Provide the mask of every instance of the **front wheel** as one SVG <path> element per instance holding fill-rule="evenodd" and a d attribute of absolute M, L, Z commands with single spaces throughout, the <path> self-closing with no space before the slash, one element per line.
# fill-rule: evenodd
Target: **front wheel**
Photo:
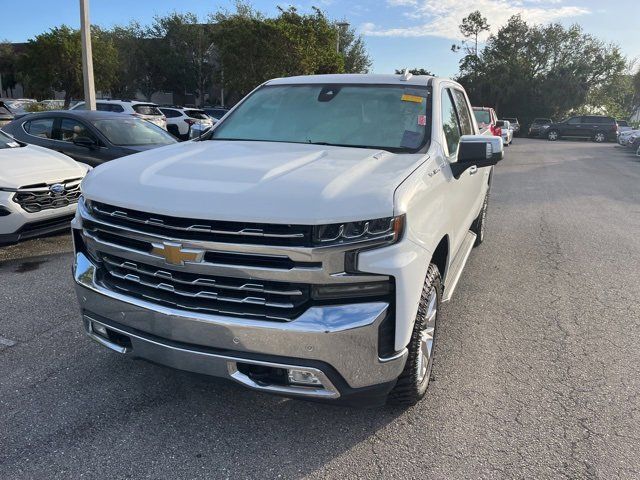
<path fill-rule="evenodd" d="M 441 300 L 441 277 L 438 269 L 435 264 L 430 264 L 425 279 L 412 334 L 408 347 L 409 352 L 405 366 L 394 388 L 390 393 L 388 399 L 388 404 L 407 406 L 415 405 L 425 394 L 429 383 L 433 362 L 433 356 L 436 338 L 438 314 Z"/>
<path fill-rule="evenodd" d="M 547 134 L 547 136 L 548 140 L 553 141 L 555 141 L 559 139 L 560 137 L 558 131 L 554 130 L 550 130 Z"/>
<path fill-rule="evenodd" d="M 470 229 L 472 232 L 476 234 L 476 239 L 474 244 L 474 248 L 478 246 L 483 242 L 485 234 L 486 225 L 486 221 L 488 206 L 489 196 L 489 192 L 487 191 L 481 210 L 476 218 L 473 222 Z"/>

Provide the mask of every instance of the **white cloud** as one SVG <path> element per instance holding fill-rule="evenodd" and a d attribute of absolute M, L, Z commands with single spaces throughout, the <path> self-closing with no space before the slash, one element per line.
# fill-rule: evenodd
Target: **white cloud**
<path fill-rule="evenodd" d="M 387 0 L 388 6 L 406 9 L 402 12 L 405 17 L 422 21 L 416 25 L 386 28 L 370 23 L 363 24 L 360 28 L 363 35 L 389 37 L 415 37 L 434 36 L 452 39 L 460 39 L 458 27 L 462 19 L 475 10 L 479 10 L 488 20 L 492 32 L 496 32 L 512 15 L 520 14 L 525 21 L 534 24 L 546 23 L 564 18 L 580 16 L 590 13 L 587 8 L 573 5 L 560 5 L 565 0 L 476 0 L 472 2 L 468 0 Z"/>

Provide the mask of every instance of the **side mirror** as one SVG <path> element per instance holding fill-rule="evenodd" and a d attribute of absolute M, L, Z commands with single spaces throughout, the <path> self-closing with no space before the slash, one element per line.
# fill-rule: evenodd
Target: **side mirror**
<path fill-rule="evenodd" d="M 464 171 L 473 166 L 480 168 L 494 165 L 503 159 L 504 153 L 503 141 L 501 137 L 485 135 L 463 135 L 460 140 L 457 159 L 457 162 L 449 164 L 455 178 L 458 179 Z"/>
<path fill-rule="evenodd" d="M 504 127 L 504 121 L 498 120 L 495 125 L 497 127 L 502 127 L 500 128 Z"/>
<path fill-rule="evenodd" d="M 73 139 L 73 143 L 76 145 L 91 149 L 93 149 L 96 145 L 95 141 L 92 139 L 88 137 L 84 136 L 80 136 Z"/>
<path fill-rule="evenodd" d="M 205 127 L 201 124 L 195 123 L 190 126 L 188 136 L 189 140 L 197 139 L 204 135 L 210 131 L 212 127 L 208 126 Z"/>

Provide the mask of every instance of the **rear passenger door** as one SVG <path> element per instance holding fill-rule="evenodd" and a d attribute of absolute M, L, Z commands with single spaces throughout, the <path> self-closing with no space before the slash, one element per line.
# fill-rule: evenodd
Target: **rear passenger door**
<path fill-rule="evenodd" d="M 568 119 L 566 123 L 564 128 L 564 132 L 561 132 L 561 135 L 577 137 L 584 135 L 585 131 L 583 127 L 583 117 L 577 116 L 576 117 L 572 117 Z"/>

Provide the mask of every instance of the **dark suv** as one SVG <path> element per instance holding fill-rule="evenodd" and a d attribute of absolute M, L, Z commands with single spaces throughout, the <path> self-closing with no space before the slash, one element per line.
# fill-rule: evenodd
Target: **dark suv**
<path fill-rule="evenodd" d="M 553 123 L 552 119 L 548 118 L 535 118 L 530 127 L 528 133 L 528 137 L 538 137 L 544 130 L 548 126 Z"/>
<path fill-rule="evenodd" d="M 569 137 L 588 138 L 599 143 L 609 140 L 615 140 L 617 132 L 617 123 L 613 117 L 591 115 L 589 116 L 574 116 L 560 122 L 550 124 L 541 134 L 549 140 L 554 141 L 564 137 Z"/>

